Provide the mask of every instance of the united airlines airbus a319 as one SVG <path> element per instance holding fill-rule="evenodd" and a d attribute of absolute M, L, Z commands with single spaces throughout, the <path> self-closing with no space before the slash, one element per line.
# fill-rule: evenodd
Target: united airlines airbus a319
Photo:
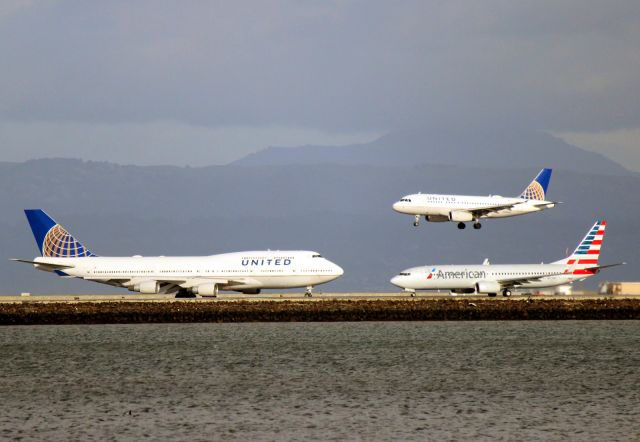
<path fill-rule="evenodd" d="M 417 267 L 404 270 L 391 279 L 391 283 L 413 294 L 418 290 L 447 290 L 453 293 L 477 293 L 495 296 L 500 292 L 505 296 L 510 296 L 514 288 L 541 288 L 558 286 L 583 280 L 598 273 L 601 269 L 623 264 L 599 265 L 600 248 L 603 242 L 606 220 L 596 222 L 572 254 L 566 258 L 547 264 L 528 264 L 492 265 L 487 261 L 482 265 L 437 265 Z"/>
<path fill-rule="evenodd" d="M 13 260 L 33 264 L 36 269 L 55 273 L 62 277 L 83 279 L 126 289 L 144 294 L 175 293 L 176 297 L 217 296 L 219 290 L 228 290 L 257 295 L 263 289 L 280 289 L 306 287 L 306 295 L 310 297 L 314 286 L 335 280 L 343 274 L 342 268 L 312 251 L 252 251 L 220 254 L 208 256 L 164 257 L 99 257 L 92 253 L 43 211 L 38 209 L 25 212 L 42 256 L 31 260 L 17 259 Z"/>
<path fill-rule="evenodd" d="M 517 216 L 541 211 L 548 208 L 552 208 L 558 203 L 545 200 L 548 186 L 552 174 L 552 169 L 542 169 L 536 177 L 527 187 L 519 197 L 483 196 L 448 195 L 434 194 L 414 194 L 405 196 L 393 204 L 393 209 L 398 212 L 415 216 L 414 226 L 418 227 L 421 215 L 427 222 L 457 222 L 459 230 L 466 227 L 465 222 L 472 222 L 475 229 L 481 229 L 480 218 L 499 218 Z"/>

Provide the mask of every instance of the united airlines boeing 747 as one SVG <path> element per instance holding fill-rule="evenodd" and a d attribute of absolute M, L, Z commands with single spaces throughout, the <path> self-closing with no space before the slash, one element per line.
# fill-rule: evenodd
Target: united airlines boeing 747
<path fill-rule="evenodd" d="M 429 222 L 458 222 L 458 228 L 463 230 L 466 226 L 465 222 L 474 222 L 473 226 L 476 230 L 481 228 L 480 218 L 499 218 L 517 216 L 540 211 L 553 207 L 558 203 L 545 200 L 548 186 L 552 174 L 552 169 L 542 169 L 536 177 L 527 187 L 519 197 L 508 198 L 496 195 L 490 196 L 476 196 L 425 194 L 420 193 L 405 196 L 393 204 L 393 209 L 398 212 L 415 216 L 415 220 L 413 224 L 418 227 L 421 215 Z"/>
<path fill-rule="evenodd" d="M 601 269 L 625 263 L 601 266 L 598 262 L 606 224 L 605 220 L 596 222 L 572 254 L 566 258 L 547 264 L 491 265 L 486 260 L 484 265 L 439 265 L 416 267 L 404 270 L 391 279 L 391 283 L 404 289 L 414 295 L 416 290 L 448 290 L 454 293 L 479 293 L 494 296 L 501 291 L 504 296 L 510 296 L 514 288 L 541 288 L 557 286 L 583 280 L 598 273 Z"/>
<path fill-rule="evenodd" d="M 253 251 L 230 253 L 207 256 L 179 257 L 100 257 L 91 252 L 43 211 L 36 209 L 25 212 L 42 256 L 31 260 L 17 259 L 13 260 L 32 264 L 37 269 L 55 273 L 63 277 L 78 278 L 127 289 L 144 294 L 175 293 L 177 297 L 194 297 L 198 295 L 217 296 L 219 290 L 230 290 L 256 295 L 263 289 L 277 289 L 306 287 L 306 295 L 311 296 L 313 286 L 335 280 L 343 274 L 342 268 L 312 251 Z"/>

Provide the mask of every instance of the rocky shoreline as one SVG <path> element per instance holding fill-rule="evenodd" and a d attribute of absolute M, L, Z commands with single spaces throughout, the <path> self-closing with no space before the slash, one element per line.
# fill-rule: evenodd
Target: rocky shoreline
<path fill-rule="evenodd" d="M 224 301 L 202 302 L 185 301 L 163 302 L 106 302 L 48 303 L 26 302 L 0 305 L 0 325 L 157 323 L 244 322 L 381 321 L 536 320 L 619 320 L 640 319 L 640 299 L 537 300 L 532 299 L 490 300 L 439 299 L 435 300 L 326 300 L 310 302 L 306 301 L 267 301 L 263 302 L 241 301 Z"/>

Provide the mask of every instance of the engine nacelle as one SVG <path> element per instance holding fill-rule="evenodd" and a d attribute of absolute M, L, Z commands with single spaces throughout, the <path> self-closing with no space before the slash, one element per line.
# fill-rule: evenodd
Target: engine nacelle
<path fill-rule="evenodd" d="M 486 293 L 484 294 L 493 293 L 499 293 L 501 289 L 501 287 L 499 283 L 495 281 L 481 281 L 477 283 L 476 284 L 476 289 L 477 293 Z"/>
<path fill-rule="evenodd" d="M 191 291 L 195 294 L 213 296 L 218 296 L 218 284 L 212 283 L 205 283 L 197 286 L 192 287 Z"/>
<path fill-rule="evenodd" d="M 427 221 L 432 222 L 445 222 L 449 221 L 449 217 L 445 215 L 427 215 L 426 218 Z"/>
<path fill-rule="evenodd" d="M 144 294 L 155 294 L 159 293 L 160 289 L 160 284 L 156 281 L 145 281 L 134 285 L 133 290 L 134 291 Z"/>
<path fill-rule="evenodd" d="M 459 211 L 451 211 L 449 214 L 449 219 L 450 221 L 459 222 L 467 222 L 472 221 L 474 220 L 473 216 L 470 212 L 462 210 L 457 210 Z"/>

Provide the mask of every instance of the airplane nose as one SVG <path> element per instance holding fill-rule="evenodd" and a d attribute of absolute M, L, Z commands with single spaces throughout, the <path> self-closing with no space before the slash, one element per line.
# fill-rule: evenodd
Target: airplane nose
<path fill-rule="evenodd" d="M 400 212 L 401 203 L 398 201 L 399 202 L 395 202 L 392 207 L 394 211 Z"/>
<path fill-rule="evenodd" d="M 398 287 L 403 287 L 400 283 L 401 277 L 399 276 L 394 276 L 390 281 L 390 283 Z"/>
<path fill-rule="evenodd" d="M 342 276 L 344 274 L 344 270 L 339 266 L 335 264 L 334 263 L 335 272 L 338 276 Z"/>

